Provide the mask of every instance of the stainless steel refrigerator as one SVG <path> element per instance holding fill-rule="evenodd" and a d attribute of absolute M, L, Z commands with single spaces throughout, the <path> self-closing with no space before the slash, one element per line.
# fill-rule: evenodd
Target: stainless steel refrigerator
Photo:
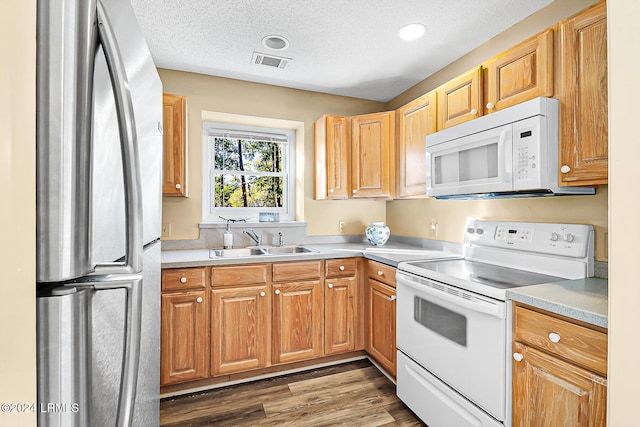
<path fill-rule="evenodd" d="M 161 182 L 162 152 L 162 85 L 129 0 L 38 0 L 37 49 L 37 293 L 38 424 L 43 426 L 159 425 L 160 285 Z"/>

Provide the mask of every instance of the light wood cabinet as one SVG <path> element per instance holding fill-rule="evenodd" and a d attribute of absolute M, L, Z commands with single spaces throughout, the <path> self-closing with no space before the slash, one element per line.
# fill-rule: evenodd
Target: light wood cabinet
<path fill-rule="evenodd" d="M 186 107 L 186 97 L 177 95 L 167 94 L 163 94 L 163 145 L 164 149 L 163 168 L 163 183 L 162 190 L 163 196 L 187 196 L 187 141 L 186 122 L 187 118 Z"/>
<path fill-rule="evenodd" d="M 351 128 L 352 134 L 351 143 L 352 190 L 351 198 L 392 198 L 395 188 L 395 150 L 394 146 L 395 126 L 395 112 L 391 111 L 351 117 Z"/>
<path fill-rule="evenodd" d="M 320 281 L 309 281 L 278 284 L 272 284 L 272 363 L 276 364 L 310 359 L 322 356 L 323 318 L 323 293 Z"/>
<path fill-rule="evenodd" d="M 395 279 L 392 287 L 378 280 L 377 272 L 382 271 L 380 263 L 369 261 L 369 276 L 367 283 L 365 305 L 366 326 L 365 351 L 390 374 L 395 378 L 396 372 L 396 300 Z M 391 268 L 385 265 L 386 270 Z M 375 272 L 375 276 L 370 273 Z"/>
<path fill-rule="evenodd" d="M 249 370 L 267 366 L 269 360 L 268 355 L 270 339 L 269 326 L 270 293 L 267 286 L 226 287 L 221 289 L 212 289 L 211 294 L 211 375 L 218 375 Z"/>
<path fill-rule="evenodd" d="M 430 92 L 396 110 L 397 126 L 397 185 L 396 198 L 413 198 L 426 196 L 426 173 L 427 169 L 425 147 L 426 136 L 437 131 L 436 92 Z"/>
<path fill-rule="evenodd" d="M 487 64 L 488 92 L 485 98 L 485 113 L 490 113 L 538 97 L 544 96 L 548 97 L 553 95 L 554 83 L 553 77 L 554 73 L 554 53 L 553 49 L 554 43 L 554 34 L 551 28 L 544 32 L 529 39 L 492 58 Z"/>
<path fill-rule="evenodd" d="M 603 426 L 606 422 L 606 400 L 607 390 L 606 367 L 607 335 L 603 331 L 576 324 L 564 318 L 516 305 L 514 311 L 513 376 L 513 425 L 521 427 L 539 425 Z"/>
<path fill-rule="evenodd" d="M 356 350 L 356 335 L 357 321 L 356 317 L 358 309 L 357 294 L 357 280 L 354 270 L 353 277 L 340 277 L 341 273 L 347 269 L 344 265 L 341 266 L 345 267 L 342 271 L 339 270 L 335 277 L 329 277 L 325 280 L 324 299 L 325 303 L 324 326 L 324 353 L 328 355 L 333 354 Z"/>
<path fill-rule="evenodd" d="M 330 199 L 347 199 L 350 195 L 350 138 L 350 117 L 324 115 L 314 123 L 314 146 L 315 160 L 314 164 L 315 170 L 314 176 L 315 182 L 314 187 L 315 191 L 314 196 L 315 200 Z"/>
<path fill-rule="evenodd" d="M 602 2 L 560 23 L 560 33 L 562 49 L 561 96 L 561 144 L 559 165 L 560 169 L 559 174 L 560 185 L 587 185 L 606 184 L 608 180 L 608 97 L 607 74 L 607 32 L 606 3 Z"/>
<path fill-rule="evenodd" d="M 483 112 L 482 67 L 479 66 L 453 79 L 441 86 L 437 90 L 438 129 L 442 130 L 482 116 Z"/>
<path fill-rule="evenodd" d="M 208 347 L 208 308 L 206 290 L 161 293 L 161 384 L 164 385 L 200 379 L 208 377 L 209 352 Z"/>

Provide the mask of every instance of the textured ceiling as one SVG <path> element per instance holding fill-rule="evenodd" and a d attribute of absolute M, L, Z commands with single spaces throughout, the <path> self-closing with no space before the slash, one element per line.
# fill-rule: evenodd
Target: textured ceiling
<path fill-rule="evenodd" d="M 267 0 L 131 0 L 157 66 L 161 68 L 186 71 L 333 94 L 383 101 L 391 99 L 546 5 L 553 0 Z M 285 57 L 293 59 L 284 70 L 251 63 L 253 51 Z M 427 34 L 419 40 L 405 41 L 398 38 L 398 31 L 403 25 L 416 22 L 427 25 Z M 285 36 L 291 44 L 285 51 L 274 51 L 262 46 L 262 38 L 274 34 Z"/>

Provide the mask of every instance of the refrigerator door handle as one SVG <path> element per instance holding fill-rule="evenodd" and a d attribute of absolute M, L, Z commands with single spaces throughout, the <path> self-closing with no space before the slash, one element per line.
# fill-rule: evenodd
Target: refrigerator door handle
<path fill-rule="evenodd" d="M 72 283 L 73 286 L 82 287 L 89 287 L 99 291 L 106 290 L 125 289 L 126 295 L 125 327 L 123 341 L 123 351 L 122 366 L 116 424 L 117 427 L 127 427 L 132 426 L 134 405 L 135 401 L 140 357 L 142 314 L 142 276 L 136 275 L 115 275 L 117 276 L 96 277 L 94 282 Z"/>
<path fill-rule="evenodd" d="M 96 265 L 94 274 L 98 275 L 117 274 L 134 274 L 142 271 L 143 245 L 142 220 L 142 190 L 139 163 L 138 145 L 133 104 L 131 94 L 122 56 L 119 50 L 114 31 L 101 0 L 97 4 L 98 33 L 100 42 L 102 44 L 114 92 L 121 147 L 125 194 L 126 236 L 126 253 L 124 262 L 105 263 Z"/>

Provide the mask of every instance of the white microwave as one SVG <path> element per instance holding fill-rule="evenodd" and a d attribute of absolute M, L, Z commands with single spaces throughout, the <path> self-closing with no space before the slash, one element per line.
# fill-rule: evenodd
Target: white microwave
<path fill-rule="evenodd" d="M 427 166 L 427 196 L 445 198 L 520 197 L 542 195 L 595 194 L 594 187 L 558 187 L 558 99 L 540 97 L 427 136 L 426 140 Z"/>

